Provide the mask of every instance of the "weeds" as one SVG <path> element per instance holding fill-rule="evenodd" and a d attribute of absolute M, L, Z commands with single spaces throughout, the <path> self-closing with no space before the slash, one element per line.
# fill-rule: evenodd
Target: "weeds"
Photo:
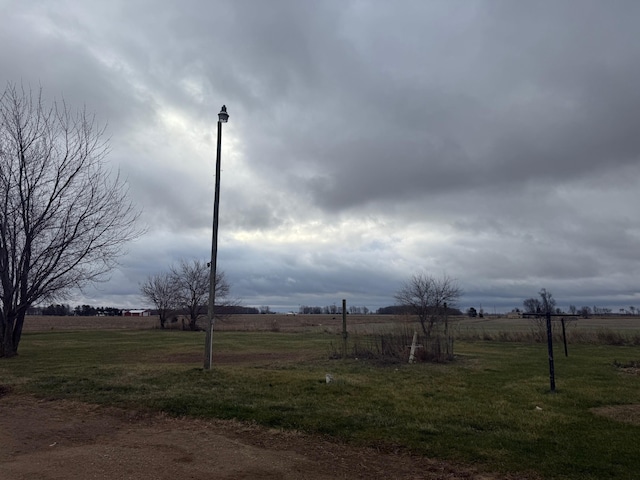
<path fill-rule="evenodd" d="M 574 328 L 567 332 L 567 341 L 572 344 L 593 345 L 630 346 L 636 346 L 640 345 L 640 333 L 634 332 L 623 332 L 602 328 L 595 330 L 581 330 Z M 547 341 L 546 332 L 543 336 L 538 329 L 533 328 L 528 331 L 513 331 L 503 330 L 493 331 L 470 329 L 458 332 L 456 336 L 457 340 L 472 341 L 509 342 L 522 343 L 544 343 Z M 556 331 L 552 334 L 554 342 L 563 342 L 562 332 Z"/>
<path fill-rule="evenodd" d="M 635 361 L 633 360 L 629 362 L 625 363 L 618 362 L 617 360 L 614 360 L 613 364 L 615 368 L 624 369 L 640 369 L 640 361 Z"/>
<path fill-rule="evenodd" d="M 350 347 L 347 352 L 346 358 L 359 359 L 369 359 L 387 363 L 407 363 L 409 360 L 411 347 L 413 342 L 414 331 L 406 324 L 387 332 L 368 333 L 353 335 L 349 341 Z M 454 356 L 453 350 L 454 340 L 452 336 L 444 337 L 439 335 L 429 339 L 425 335 L 416 333 L 416 348 L 413 359 L 418 362 L 444 362 L 452 360 Z M 339 346 L 332 341 L 329 356 L 331 358 L 339 358 L 343 356 L 344 346 Z"/>

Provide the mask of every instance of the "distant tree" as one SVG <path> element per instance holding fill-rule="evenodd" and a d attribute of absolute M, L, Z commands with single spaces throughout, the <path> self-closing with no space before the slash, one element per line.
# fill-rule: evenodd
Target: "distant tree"
<path fill-rule="evenodd" d="M 143 233 L 134 227 L 138 214 L 127 199 L 126 183 L 117 175 L 112 177 L 105 163 L 108 147 L 103 128 L 97 125 L 95 118 L 82 110 L 74 112 L 63 102 L 46 104 L 40 91 L 35 93 L 10 83 L 0 95 L 0 357 L 11 357 L 17 355 L 26 313 L 32 304 L 63 297 L 77 287 L 103 279 L 123 253 L 123 245 Z"/>
<path fill-rule="evenodd" d="M 570 305 L 569 308 L 569 313 L 575 316 L 577 309 L 575 305 Z"/>
<path fill-rule="evenodd" d="M 477 317 L 477 312 L 475 308 L 474 307 L 470 307 L 467 311 L 467 316 L 471 318 L 473 318 Z"/>
<path fill-rule="evenodd" d="M 599 307 L 595 305 L 594 305 L 592 310 L 592 314 L 597 316 L 601 316 L 608 315 L 612 313 L 612 309 L 607 307 Z"/>
<path fill-rule="evenodd" d="M 207 263 L 202 261 L 196 260 L 189 262 L 185 260 L 181 260 L 178 266 L 172 267 L 171 272 L 172 278 L 176 285 L 178 290 L 178 302 L 180 306 L 186 310 L 189 316 L 189 329 L 194 331 L 198 329 L 197 322 L 200 316 L 207 313 L 207 309 L 209 298 L 210 276 L 210 269 Z M 216 276 L 215 284 L 215 290 L 216 306 L 221 305 L 228 305 L 227 299 L 230 289 L 223 272 L 218 272 Z"/>
<path fill-rule="evenodd" d="M 72 315 L 72 310 L 68 304 L 51 304 L 43 309 L 43 315 L 56 316 L 65 316 Z"/>
<path fill-rule="evenodd" d="M 189 328 L 192 330 L 197 330 L 197 320 L 202 313 L 206 315 L 209 289 L 209 275 L 210 269 L 205 262 L 197 260 L 190 262 L 182 259 L 177 267 L 172 267 L 171 276 L 177 287 L 178 295 L 178 301 L 181 307 L 185 309 L 189 316 Z"/>
<path fill-rule="evenodd" d="M 104 307 L 104 314 L 108 316 L 120 316 L 122 311 L 121 309 L 113 307 Z"/>
<path fill-rule="evenodd" d="M 261 306 L 259 310 L 261 314 L 271 314 L 272 312 L 270 308 L 270 306 L 266 305 L 262 306 Z"/>
<path fill-rule="evenodd" d="M 591 308 L 588 306 L 583 306 L 579 309 L 578 313 L 584 318 L 588 318 L 591 316 L 592 312 Z"/>
<path fill-rule="evenodd" d="M 539 291 L 539 295 L 541 300 L 541 305 L 542 313 L 554 313 L 556 308 L 556 302 L 551 293 L 544 288 Z"/>
<path fill-rule="evenodd" d="M 395 305 L 391 306 L 382 307 L 378 308 L 376 312 L 379 315 L 409 315 L 413 313 L 413 309 L 409 306 L 403 305 Z"/>
<path fill-rule="evenodd" d="M 444 335 L 448 335 L 448 306 L 453 307 L 462 295 L 462 290 L 455 279 L 445 275 L 440 278 L 436 278 L 424 273 L 417 273 L 404 283 L 394 296 L 400 305 L 408 307 L 413 314 L 417 315 L 424 333 L 427 338 L 431 337 L 436 328 L 442 327 Z"/>
<path fill-rule="evenodd" d="M 74 314 L 80 316 L 92 316 L 96 315 L 97 311 L 98 310 L 94 307 L 89 305 L 81 305 L 83 306 L 77 305 L 74 310 Z"/>
<path fill-rule="evenodd" d="M 363 307 L 351 305 L 348 309 L 348 313 L 358 315 L 364 314 L 364 315 L 368 314 L 369 310 L 366 306 Z"/>
<path fill-rule="evenodd" d="M 543 341 L 546 336 L 546 314 L 560 313 L 560 309 L 556 309 L 556 302 L 551 293 L 543 287 L 538 293 L 540 298 L 530 298 L 523 301 L 523 304 L 526 314 L 537 314 L 530 319 L 533 325 L 533 334 L 538 341 Z"/>
<path fill-rule="evenodd" d="M 544 314 L 548 312 L 555 313 L 556 309 L 556 302 L 551 293 L 544 288 L 542 288 L 538 293 L 540 298 L 529 298 L 523 301 L 523 305 L 525 313 L 537 313 Z"/>
<path fill-rule="evenodd" d="M 160 323 L 160 327 L 164 329 L 167 321 L 170 315 L 179 306 L 178 286 L 173 277 L 170 273 L 164 272 L 148 276 L 140 287 L 141 294 L 146 300 L 152 304 L 158 312 Z"/>
<path fill-rule="evenodd" d="M 523 301 L 523 306 L 525 314 L 526 313 L 540 313 L 542 310 L 542 306 L 540 300 L 536 298 L 532 297 L 527 299 Z"/>
<path fill-rule="evenodd" d="M 239 305 L 235 305 L 229 302 L 229 304 L 221 305 L 216 302 L 216 318 L 220 319 L 220 317 L 234 314 L 249 315 L 259 315 L 260 313 L 259 309 L 254 307 L 247 307 Z M 271 311 L 271 315 L 276 312 Z"/>

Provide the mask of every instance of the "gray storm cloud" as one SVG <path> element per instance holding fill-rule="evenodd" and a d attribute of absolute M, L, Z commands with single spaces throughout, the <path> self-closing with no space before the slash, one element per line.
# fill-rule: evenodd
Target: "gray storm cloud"
<path fill-rule="evenodd" d="M 139 282 L 181 258 L 205 258 L 209 255 L 217 111 L 226 103 L 231 117 L 224 130 L 219 266 L 232 282 L 232 294 L 248 305 L 274 304 L 290 310 L 300 304 L 331 304 L 342 299 L 372 308 L 391 304 L 400 282 L 419 269 L 456 276 L 466 292 L 461 306 L 495 305 L 502 310 L 521 306 L 522 300 L 545 286 L 565 308 L 569 303 L 626 307 L 640 301 L 635 272 L 640 271 L 638 214 L 640 167 L 640 45 L 636 40 L 640 3 L 591 1 L 493 2 L 404 1 L 395 3 L 346 1 L 308 2 L 293 1 L 81 2 L 9 1 L 0 1 L 0 62 L 5 82 L 22 82 L 75 106 L 85 106 L 109 126 L 112 164 L 128 178 L 134 200 L 142 207 L 149 233 L 133 246 L 111 282 L 84 294 L 87 301 L 135 307 Z"/>

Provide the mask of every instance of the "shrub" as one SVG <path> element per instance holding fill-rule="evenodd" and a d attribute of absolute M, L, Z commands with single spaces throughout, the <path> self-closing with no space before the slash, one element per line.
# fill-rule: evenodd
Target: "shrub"
<path fill-rule="evenodd" d="M 389 332 L 360 334 L 350 337 L 350 346 L 347 352 L 347 358 L 368 359 L 393 363 L 404 363 L 409 361 L 414 332 L 406 325 Z M 414 356 L 416 362 L 443 362 L 452 360 L 454 356 L 454 336 L 439 336 L 428 338 L 422 334 L 417 334 L 416 347 Z M 342 346 L 331 344 L 330 358 L 342 358 Z"/>

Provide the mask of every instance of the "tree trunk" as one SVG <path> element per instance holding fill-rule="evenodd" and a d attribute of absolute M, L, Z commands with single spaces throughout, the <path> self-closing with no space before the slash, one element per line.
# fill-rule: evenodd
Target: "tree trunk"
<path fill-rule="evenodd" d="M 198 330 L 197 325 L 197 317 L 195 318 L 190 318 L 189 323 L 189 327 L 191 331 L 196 331 Z"/>
<path fill-rule="evenodd" d="M 15 313 L 11 312 L 2 319 L 2 324 L 0 327 L 0 358 L 9 358 L 17 355 L 18 351 L 18 347 L 21 337 L 25 314 L 24 312 Z"/>
<path fill-rule="evenodd" d="M 424 334 L 427 339 L 430 339 L 431 337 L 432 326 L 433 324 L 432 320 L 426 314 L 424 315 L 419 315 L 419 318 L 422 329 Z"/>

